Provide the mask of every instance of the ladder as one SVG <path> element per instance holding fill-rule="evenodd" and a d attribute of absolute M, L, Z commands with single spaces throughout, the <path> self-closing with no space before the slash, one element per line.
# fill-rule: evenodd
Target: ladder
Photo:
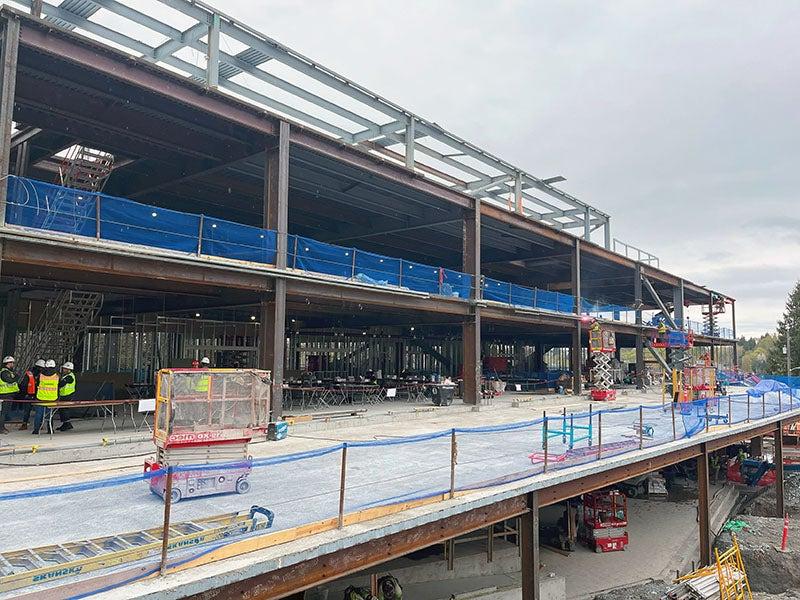
<path fill-rule="evenodd" d="M 150 529 L 79 541 L 0 553 L 0 593 L 103 569 L 147 558 L 161 551 L 163 526 Z M 188 548 L 238 535 L 271 528 L 274 520 L 274 512 L 254 505 L 249 511 L 234 512 L 212 517 L 173 524 L 169 527 L 168 550 Z"/>
<path fill-rule="evenodd" d="M 24 340 L 17 352 L 17 364 L 22 368 L 28 369 L 38 357 L 60 361 L 71 360 L 74 351 L 84 334 L 88 325 L 95 319 L 102 305 L 103 295 L 99 293 L 68 290 L 62 290 L 55 298 L 48 301 L 35 326 L 26 333 Z"/>
<path fill-rule="evenodd" d="M 42 229 L 62 231 L 79 235 L 89 220 L 95 219 L 96 205 L 97 200 L 93 200 L 93 194 L 99 194 L 105 186 L 114 166 L 115 157 L 111 154 L 81 145 L 75 145 L 68 150 L 59 168 L 59 182 L 62 187 L 56 193 L 47 209 L 47 214 L 42 224 Z M 91 194 L 79 194 L 80 190 Z"/>

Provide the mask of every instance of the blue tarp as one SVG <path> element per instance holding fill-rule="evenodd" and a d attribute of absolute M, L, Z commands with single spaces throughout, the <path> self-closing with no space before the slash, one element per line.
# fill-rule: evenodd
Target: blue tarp
<path fill-rule="evenodd" d="M 202 250 L 203 254 L 270 264 L 275 264 L 277 233 L 273 231 L 204 216 L 203 229 Z"/>
<path fill-rule="evenodd" d="M 185 252 L 197 252 L 200 220 L 200 216 L 142 204 L 125 199 L 102 197 L 100 211 L 101 229 L 101 238 Z"/>
<path fill-rule="evenodd" d="M 316 241 L 305 237 L 297 236 L 297 257 L 290 257 L 289 263 L 300 269 L 348 278 L 355 276 L 353 265 L 353 249 Z"/>
<path fill-rule="evenodd" d="M 748 391 L 749 395 L 759 397 L 769 392 L 789 392 L 790 388 L 784 383 L 771 379 L 762 379 L 759 383 L 752 387 Z"/>
<path fill-rule="evenodd" d="M 486 300 L 504 303 L 511 303 L 511 283 L 496 280 L 489 278 L 484 278 L 483 297 Z"/>
<path fill-rule="evenodd" d="M 457 297 L 463 299 L 469 298 L 471 292 L 473 279 L 471 275 L 448 269 L 443 269 L 443 277 L 442 294 L 448 296 Z"/>
<path fill-rule="evenodd" d="M 401 260 L 359 250 L 354 249 L 355 257 L 355 269 L 356 275 L 362 275 L 382 284 L 395 286 L 399 285 L 400 277 Z"/>
<path fill-rule="evenodd" d="M 439 275 L 440 271 L 438 267 L 407 261 L 402 261 L 402 285 L 412 290 L 437 294 L 440 293 Z"/>
<path fill-rule="evenodd" d="M 96 233 L 96 200 L 98 195 L 41 182 L 10 176 L 8 180 L 8 198 L 6 223 L 27 227 L 76 235 L 95 237 Z"/>

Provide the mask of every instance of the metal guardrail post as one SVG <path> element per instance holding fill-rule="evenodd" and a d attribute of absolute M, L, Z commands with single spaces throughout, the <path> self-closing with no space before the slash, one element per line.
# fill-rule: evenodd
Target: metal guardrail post
<path fill-rule="evenodd" d="M 201 255 L 202 251 L 203 232 L 204 226 L 204 216 L 202 213 L 199 220 L 197 249 L 196 253 L 198 257 Z"/>
<path fill-rule="evenodd" d="M 593 421 L 592 422 L 593 416 L 592 412 L 593 410 L 592 404 L 590 402 L 588 409 L 588 446 L 591 447 L 592 443 Z"/>
<path fill-rule="evenodd" d="M 96 223 L 96 238 L 97 240 L 101 239 L 101 196 L 97 194 L 96 199 L 95 215 Z"/>
<path fill-rule="evenodd" d="M 780 390 L 778 390 L 778 412 L 781 413 L 782 411 L 782 395 Z"/>
<path fill-rule="evenodd" d="M 732 406 L 732 399 L 730 395 L 727 396 L 728 402 L 728 423 L 729 427 L 732 427 L 733 423 Z"/>
<path fill-rule="evenodd" d="M 356 254 L 356 249 L 352 248 L 351 274 L 351 278 L 355 278 L 355 274 Z"/>
<path fill-rule="evenodd" d="M 710 428 L 709 409 L 708 403 L 708 399 L 707 397 L 704 401 L 705 409 L 705 422 L 706 420 L 705 428 L 705 432 L 709 432 Z"/>
<path fill-rule="evenodd" d="M 643 448 L 644 425 L 643 420 L 643 406 L 639 404 L 639 449 L 642 450 Z"/>
<path fill-rule="evenodd" d="M 673 437 L 673 441 L 677 440 L 676 420 L 675 419 L 675 403 L 671 401 L 671 413 L 672 425 Z"/>
<path fill-rule="evenodd" d="M 765 418 L 766 414 L 765 409 L 765 393 L 762 393 L 761 399 L 762 411 L 762 418 Z"/>
<path fill-rule="evenodd" d="M 298 236 L 295 236 L 294 243 L 293 256 L 292 269 L 296 268 L 298 251 Z"/>
<path fill-rule="evenodd" d="M 567 414 L 566 411 L 566 407 L 563 407 L 562 420 L 562 443 L 566 443 L 567 439 L 567 431 L 566 424 L 567 426 L 566 418 Z"/>
<path fill-rule="evenodd" d="M 598 448 L 597 457 L 599 461 L 602 455 L 602 410 L 597 413 L 598 421 Z"/>
<path fill-rule="evenodd" d="M 543 472 L 547 472 L 548 460 L 548 423 L 546 413 L 546 411 L 543 411 L 543 451 L 544 455 L 543 466 Z"/>
<path fill-rule="evenodd" d="M 449 495 L 450 499 L 454 498 L 455 492 L 455 474 L 457 459 L 457 447 L 456 430 L 454 427 L 451 431 L 451 455 L 450 478 L 450 488 Z"/>
<path fill-rule="evenodd" d="M 750 424 L 751 418 L 751 398 L 748 390 L 746 395 L 747 397 L 747 417 L 746 422 Z"/>
<path fill-rule="evenodd" d="M 170 518 L 172 498 L 173 478 L 173 466 L 167 466 L 165 491 L 164 494 L 164 513 L 162 535 L 162 545 L 159 572 L 161 576 L 165 575 L 166 569 L 169 538 Z"/>
<path fill-rule="evenodd" d="M 346 471 L 347 455 L 347 443 L 342 444 L 341 470 L 340 483 L 339 507 L 338 514 L 338 527 L 339 529 L 343 528 L 344 522 L 345 494 Z"/>

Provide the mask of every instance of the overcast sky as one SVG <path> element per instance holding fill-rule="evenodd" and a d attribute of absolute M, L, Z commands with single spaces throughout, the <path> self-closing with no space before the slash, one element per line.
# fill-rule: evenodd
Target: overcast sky
<path fill-rule="evenodd" d="M 569 179 L 561 187 L 612 216 L 612 235 L 659 255 L 663 268 L 737 298 L 738 331 L 748 336 L 773 329 L 791 286 L 800 278 L 800 214 L 795 194 L 800 186 L 800 2 L 569 2 L 454 0 L 383 2 L 372 0 L 302 1 L 288 0 L 211 0 L 220 9 L 285 44 L 540 177 L 562 175 Z"/>

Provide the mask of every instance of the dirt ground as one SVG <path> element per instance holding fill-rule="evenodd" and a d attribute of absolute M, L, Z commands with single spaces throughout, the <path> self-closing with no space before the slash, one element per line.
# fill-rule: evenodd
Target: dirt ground
<path fill-rule="evenodd" d="M 666 582 L 660 581 L 655 581 L 644 584 L 623 588 L 602 593 L 594 597 L 594 600 L 639 600 L 646 599 L 659 600 L 673 586 Z"/>
<path fill-rule="evenodd" d="M 791 516 L 800 516 L 800 473 L 791 473 L 786 475 L 785 479 L 784 502 L 786 511 Z M 758 496 L 750 505 L 745 508 L 744 513 L 748 515 L 767 517 L 775 517 L 775 487 L 771 487 Z"/>

